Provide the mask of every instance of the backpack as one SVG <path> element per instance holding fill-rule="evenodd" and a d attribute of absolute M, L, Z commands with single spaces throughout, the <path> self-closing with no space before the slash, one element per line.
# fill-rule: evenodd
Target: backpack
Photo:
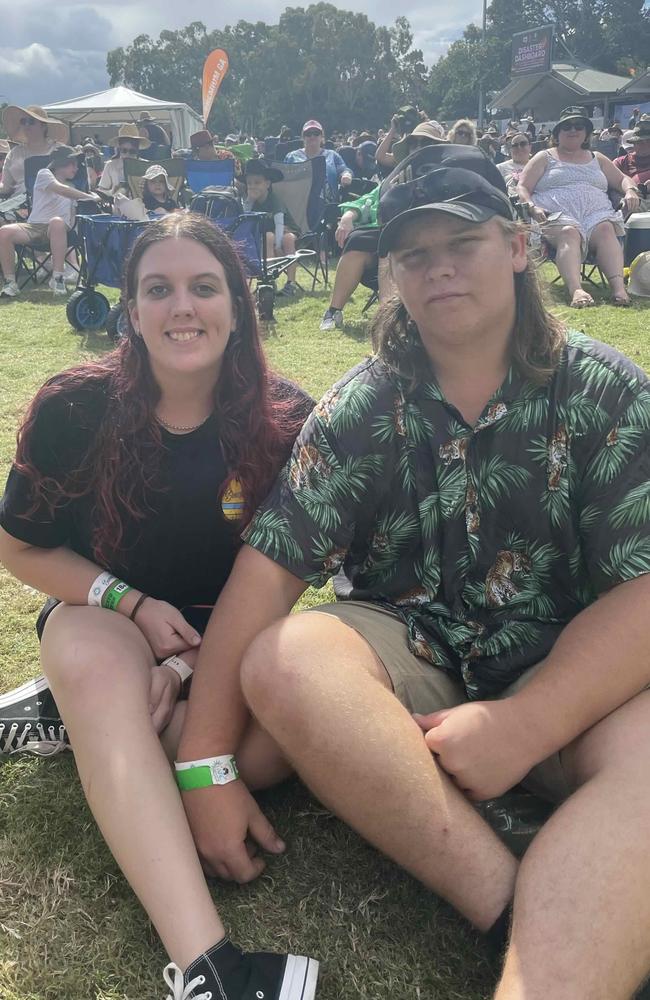
<path fill-rule="evenodd" d="M 242 214 L 242 203 L 234 186 L 215 186 L 205 188 L 193 197 L 190 204 L 190 211 L 207 216 L 211 219 L 233 219 Z"/>

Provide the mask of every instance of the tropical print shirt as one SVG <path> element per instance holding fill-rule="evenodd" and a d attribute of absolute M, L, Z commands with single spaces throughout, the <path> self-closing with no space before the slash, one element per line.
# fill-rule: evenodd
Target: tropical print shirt
<path fill-rule="evenodd" d="M 650 571 L 650 384 L 645 374 L 612 348 L 571 332 L 559 366 L 545 386 L 529 382 L 513 367 L 473 428 L 443 397 L 435 379 L 413 389 L 376 356 L 358 365 L 322 398 L 305 425 L 285 469 L 245 534 L 246 542 L 317 588 L 342 568 L 346 578 L 337 596 L 379 603 L 397 612 L 406 623 L 410 650 L 463 681 L 470 699 L 494 697 L 547 654 L 565 625 L 604 591 Z"/>

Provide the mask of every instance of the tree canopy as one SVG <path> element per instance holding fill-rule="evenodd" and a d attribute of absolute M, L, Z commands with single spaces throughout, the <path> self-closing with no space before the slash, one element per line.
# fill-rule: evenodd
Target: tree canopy
<path fill-rule="evenodd" d="M 508 82 L 512 33 L 553 21 L 560 44 L 556 48 L 556 61 L 576 59 L 602 70 L 627 74 L 646 65 L 650 48 L 650 11 L 642 0 L 493 0 L 487 10 L 486 41 L 473 23 L 432 68 L 426 66 L 406 17 L 398 17 L 391 27 L 377 26 L 364 14 L 343 10 L 325 2 L 285 9 L 276 24 L 243 21 L 212 31 L 198 20 L 179 30 L 162 32 L 157 40 L 141 34 L 128 46 L 108 52 L 107 65 L 111 86 L 121 83 L 163 99 L 182 100 L 198 109 L 201 105 L 201 76 L 204 59 L 210 50 L 223 47 L 229 54 L 230 68 L 207 124 L 217 133 L 240 128 L 258 134 L 274 132 L 286 122 L 295 132 L 308 117 L 322 120 L 327 130 L 385 126 L 396 109 L 404 103 L 416 103 L 432 117 L 449 118 L 476 113 L 480 81 L 486 94 L 502 89 Z"/>

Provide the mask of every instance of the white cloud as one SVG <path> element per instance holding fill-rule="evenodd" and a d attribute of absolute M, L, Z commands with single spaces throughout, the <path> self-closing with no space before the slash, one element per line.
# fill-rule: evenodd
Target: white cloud
<path fill-rule="evenodd" d="M 251 22 L 260 20 L 275 24 L 285 7 L 293 5 L 293 0 L 249 0 L 244 8 L 232 0 L 223 0 L 217 7 L 208 0 L 188 0 L 181 4 L 174 0 L 163 0 L 155 5 L 125 0 L 91 3 L 86 0 L 64 0 L 54 8 L 43 0 L 22 0 L 19 12 L 16 0 L 0 0 L 0 99 L 24 105 L 28 103 L 44 104 L 107 88 L 106 55 L 108 50 L 119 45 L 126 46 L 140 33 L 156 38 L 163 29 L 176 30 L 196 20 L 204 22 L 209 30 L 236 23 L 242 17 Z M 416 46 L 422 49 L 426 64 L 432 65 L 461 34 L 467 22 L 480 19 L 480 0 L 459 0 L 452 6 L 439 0 L 427 3 L 415 0 L 396 11 L 394 0 L 375 0 L 371 6 L 367 0 L 337 0 L 336 6 L 364 13 L 377 24 L 391 25 L 398 13 L 406 16 L 412 27 Z"/>

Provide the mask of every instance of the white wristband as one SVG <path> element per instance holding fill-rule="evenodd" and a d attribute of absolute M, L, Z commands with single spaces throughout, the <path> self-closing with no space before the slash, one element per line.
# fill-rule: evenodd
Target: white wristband
<path fill-rule="evenodd" d="M 118 579 L 108 572 L 102 572 L 95 580 L 91 586 L 88 594 L 87 605 L 91 606 L 102 607 L 102 598 L 105 593 Z"/>
<path fill-rule="evenodd" d="M 161 662 L 160 666 L 170 666 L 177 674 L 183 684 L 193 673 L 193 669 L 180 657 L 176 655 L 172 655 Z"/>

